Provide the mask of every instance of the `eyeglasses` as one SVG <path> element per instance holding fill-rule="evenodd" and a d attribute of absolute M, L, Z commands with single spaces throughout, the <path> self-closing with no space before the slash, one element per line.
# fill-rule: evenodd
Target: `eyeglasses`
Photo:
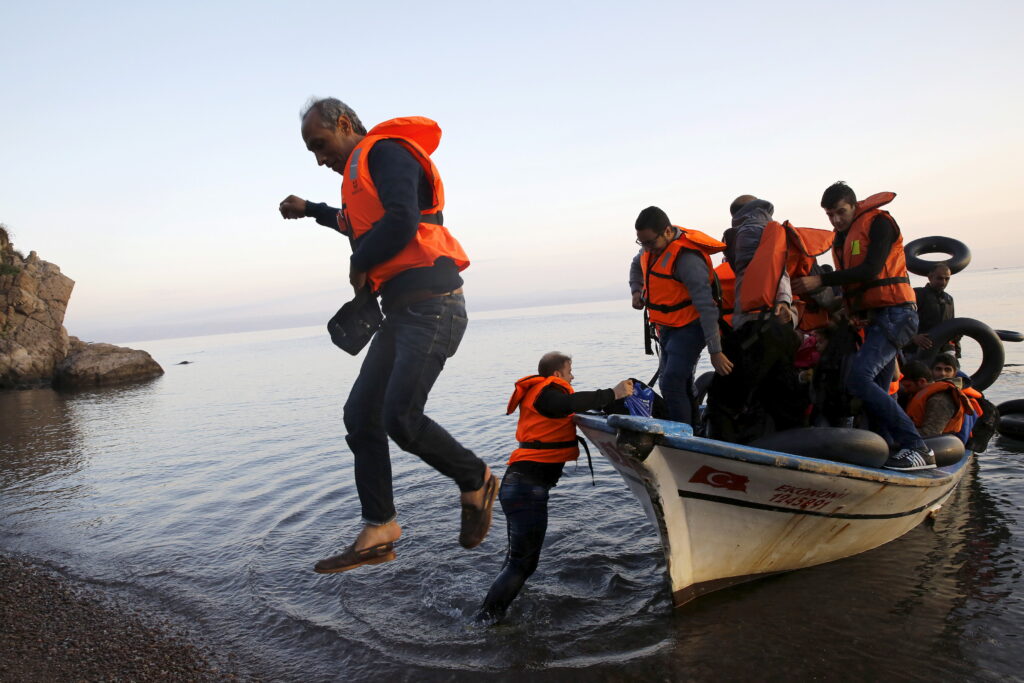
<path fill-rule="evenodd" d="M 663 235 L 659 235 L 654 238 L 650 240 L 640 240 L 639 238 L 635 239 L 635 243 L 645 249 L 650 249 L 655 247 Z"/>

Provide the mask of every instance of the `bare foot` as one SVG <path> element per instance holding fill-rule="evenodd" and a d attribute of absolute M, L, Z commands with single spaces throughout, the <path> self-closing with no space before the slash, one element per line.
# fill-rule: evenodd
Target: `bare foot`
<path fill-rule="evenodd" d="M 484 484 L 479 489 L 474 491 L 461 493 L 460 500 L 461 504 L 469 505 L 481 509 L 484 505 L 484 493 L 487 481 L 491 475 L 491 469 L 487 467 L 483 478 Z"/>
<path fill-rule="evenodd" d="M 400 526 L 396 520 L 383 525 L 365 525 L 357 537 L 355 544 L 355 550 L 361 550 L 382 544 L 398 541 L 401 536 L 402 531 Z"/>

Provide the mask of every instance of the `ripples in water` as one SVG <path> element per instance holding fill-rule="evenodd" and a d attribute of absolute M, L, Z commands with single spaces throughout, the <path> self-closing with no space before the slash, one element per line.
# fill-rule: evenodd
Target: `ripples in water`
<path fill-rule="evenodd" d="M 504 518 L 497 508 L 493 533 L 482 546 L 469 552 L 458 547 L 458 490 L 410 455 L 393 451 L 395 487 L 404 534 L 395 562 L 336 575 L 314 575 L 312 563 L 348 545 L 358 525 L 359 508 L 341 422 L 341 405 L 359 362 L 335 351 L 317 329 L 147 343 L 169 373 L 147 386 L 66 395 L 43 390 L 0 393 L 0 547 L 44 559 L 77 579 L 109 587 L 193 623 L 202 633 L 248 658 L 270 678 L 293 680 L 464 678 L 482 673 L 495 678 L 707 679 L 756 678 L 992 680 L 1019 677 L 1024 658 L 1016 646 L 1024 621 L 1021 599 L 1022 444 L 997 438 L 937 518 L 888 545 L 855 557 L 734 587 L 673 610 L 655 532 L 617 474 L 595 454 L 596 487 L 585 465 L 569 468 L 551 497 L 551 522 L 540 566 L 499 627 L 482 628 L 471 620 L 505 556 Z M 513 379 L 531 372 L 539 355 L 556 347 L 574 354 L 578 388 L 593 388 L 653 372 L 653 359 L 638 360 L 634 315 L 608 314 L 476 321 L 432 393 L 428 411 L 500 473 L 512 445 L 516 419 L 503 414 Z M 998 401 L 1024 392 L 1020 375 L 1007 374 L 991 392 Z"/>

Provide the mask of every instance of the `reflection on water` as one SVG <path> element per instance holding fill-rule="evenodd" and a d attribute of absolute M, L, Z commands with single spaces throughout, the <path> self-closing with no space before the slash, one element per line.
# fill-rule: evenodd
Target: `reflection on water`
<path fill-rule="evenodd" d="M 0 490 L 9 493 L 24 491 L 30 500 L 40 495 L 46 497 L 39 501 L 39 505 L 49 507 L 57 504 L 60 499 L 67 496 L 78 497 L 80 493 L 61 490 L 58 481 L 64 477 L 81 469 L 85 464 L 86 454 L 80 443 L 69 403 L 63 396 L 49 389 L 0 392 Z M 47 490 L 50 482 L 58 487 L 54 490 Z"/>
<path fill-rule="evenodd" d="M 393 453 L 396 494 L 405 533 L 393 563 L 328 577 L 311 573 L 311 563 L 346 544 L 358 523 L 358 507 L 340 421 L 341 404 L 359 362 L 335 350 L 318 329 L 157 342 L 145 345 L 169 372 L 154 383 L 131 388 L 63 395 L 47 390 L 0 393 L 0 547 L 44 559 L 72 576 L 117 590 L 186 618 L 206 634 L 259 665 L 272 679 L 448 678 L 479 671 L 501 678 L 688 679 L 997 679 L 1020 676 L 1024 657 L 1014 644 L 1024 622 L 1021 600 L 1021 445 L 996 439 L 938 516 L 897 541 L 857 557 L 730 588 L 673 611 L 656 535 L 618 475 L 598 458 L 595 488 L 585 467 L 568 473 L 552 494 L 552 517 L 542 562 L 502 626 L 485 630 L 471 624 L 472 617 L 504 556 L 504 520 L 498 510 L 494 533 L 472 552 L 458 548 L 458 490 L 406 453 Z M 513 379 L 530 372 L 541 354 L 555 348 L 574 354 L 578 388 L 594 388 L 652 372 L 654 360 L 639 357 L 638 320 L 632 312 L 574 315 L 570 309 L 557 316 L 477 319 L 434 391 L 427 411 L 500 471 L 513 443 L 515 418 L 503 415 Z M 989 393 L 995 402 L 1024 394 L 1021 377 L 1009 372 Z M 1024 362 L 1022 351 L 1008 346 L 1008 362 Z"/>

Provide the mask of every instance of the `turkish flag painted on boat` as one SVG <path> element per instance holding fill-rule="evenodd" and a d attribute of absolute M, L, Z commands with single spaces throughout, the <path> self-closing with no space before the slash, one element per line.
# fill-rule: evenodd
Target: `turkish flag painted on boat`
<path fill-rule="evenodd" d="M 725 471 L 715 469 L 705 465 L 696 471 L 688 482 L 695 483 L 706 484 L 715 487 L 744 492 L 746 492 L 746 485 L 750 478 Z"/>

